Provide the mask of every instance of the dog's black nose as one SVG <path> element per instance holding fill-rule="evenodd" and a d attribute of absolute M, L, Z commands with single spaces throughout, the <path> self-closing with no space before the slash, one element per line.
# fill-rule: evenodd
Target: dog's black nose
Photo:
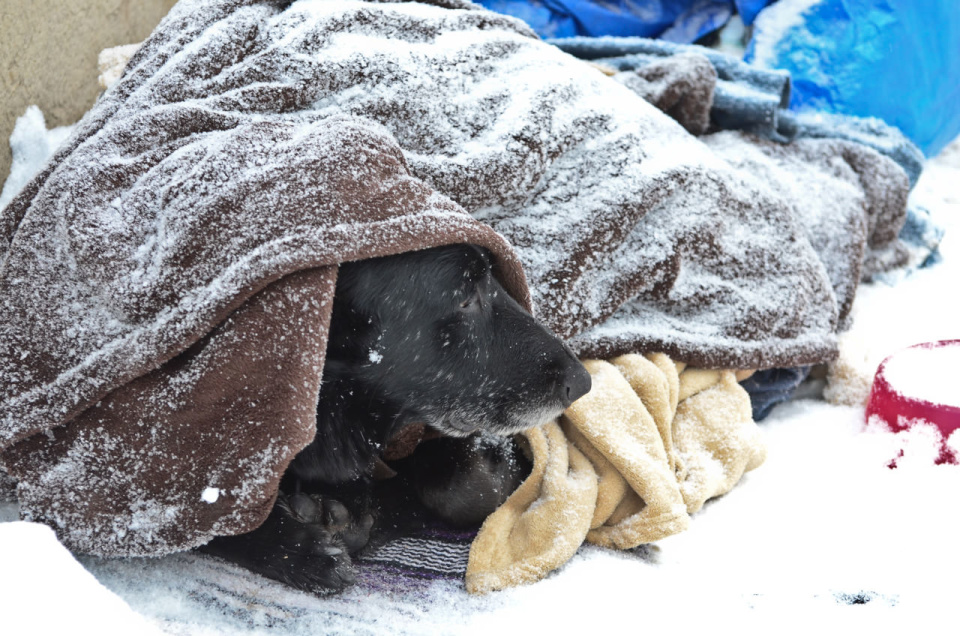
<path fill-rule="evenodd" d="M 564 408 L 568 407 L 578 399 L 590 391 L 592 384 L 591 376 L 580 362 L 575 357 L 570 364 L 566 367 L 561 385 L 562 396 L 561 396 Z"/>

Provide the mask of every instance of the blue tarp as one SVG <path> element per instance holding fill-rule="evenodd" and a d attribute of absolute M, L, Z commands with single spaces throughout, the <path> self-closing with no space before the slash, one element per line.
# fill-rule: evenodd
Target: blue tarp
<path fill-rule="evenodd" d="M 956 0 L 823 0 L 803 13 L 802 19 L 779 34 L 773 31 L 780 27 L 760 21 L 745 58 L 749 62 L 757 56 L 756 43 L 765 37 L 774 39 L 773 52 L 763 51 L 764 66 L 788 70 L 793 82 L 791 109 L 814 110 L 853 115 L 877 117 L 898 128 L 930 157 L 960 134 L 960 3 Z"/>
<path fill-rule="evenodd" d="M 578 36 L 600 36 L 604 35 L 653 37 L 679 43 L 689 43 L 723 26 L 737 9 L 746 24 L 751 24 L 758 12 L 774 0 L 476 0 L 490 10 L 522 18 L 542 37 L 560 38 Z"/>

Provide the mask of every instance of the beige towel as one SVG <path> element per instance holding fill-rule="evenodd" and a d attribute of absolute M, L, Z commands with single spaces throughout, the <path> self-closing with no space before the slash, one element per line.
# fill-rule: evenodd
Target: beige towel
<path fill-rule="evenodd" d="M 467 590 L 476 594 L 538 580 L 568 561 L 584 541 L 625 550 L 672 535 L 689 527 L 689 515 L 699 510 L 707 499 L 729 492 L 745 472 L 757 467 L 765 459 L 765 449 L 752 418 L 749 398 L 735 372 L 689 369 L 660 353 L 643 356 L 630 354 L 606 362 L 593 360 L 584 363 L 593 378 L 593 390 L 569 408 L 560 421 L 526 433 L 535 466 L 530 476 L 508 500 L 486 520 L 471 548 L 466 576 Z"/>

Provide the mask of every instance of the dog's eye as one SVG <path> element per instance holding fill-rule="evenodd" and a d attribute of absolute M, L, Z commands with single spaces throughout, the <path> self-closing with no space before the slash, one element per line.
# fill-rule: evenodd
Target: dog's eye
<path fill-rule="evenodd" d="M 479 291 L 475 291 L 468 297 L 460 303 L 460 308 L 463 310 L 467 310 L 479 307 L 481 301 Z"/>

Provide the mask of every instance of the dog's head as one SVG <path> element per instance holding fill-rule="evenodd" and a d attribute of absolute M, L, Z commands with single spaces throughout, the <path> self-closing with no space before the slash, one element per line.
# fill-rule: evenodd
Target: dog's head
<path fill-rule="evenodd" d="M 459 244 L 344 265 L 340 268 L 327 353 L 328 363 L 353 376 L 359 385 L 370 392 L 370 399 L 395 404 L 402 424 L 419 420 L 448 435 L 463 436 L 479 430 L 502 434 L 514 433 L 550 421 L 590 389 L 590 376 L 569 348 L 525 311 L 504 289 L 492 274 L 490 255 L 483 248 Z"/>

